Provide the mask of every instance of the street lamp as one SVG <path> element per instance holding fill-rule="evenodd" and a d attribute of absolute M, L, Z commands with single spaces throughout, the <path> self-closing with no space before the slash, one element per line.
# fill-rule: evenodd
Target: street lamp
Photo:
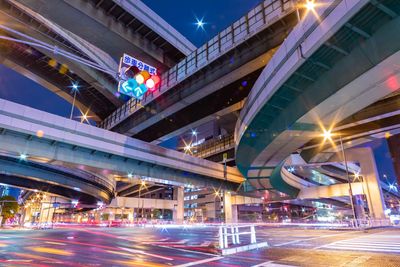
<path fill-rule="evenodd" d="M 343 144 L 342 137 L 340 134 L 336 133 L 335 136 L 336 134 L 339 138 L 341 149 L 343 159 L 345 167 L 346 173 L 346 177 L 348 182 L 349 188 L 349 193 L 350 201 L 354 219 L 355 219 L 355 227 L 358 227 L 357 218 L 354 205 L 353 194 L 352 187 L 350 179 L 348 167 L 347 160 Z M 324 141 L 328 140 L 332 142 L 333 142 L 332 138 L 333 134 L 332 134 L 331 130 L 325 130 L 324 128 L 323 133 Z"/>
<path fill-rule="evenodd" d="M 76 95 L 76 94 L 78 91 L 79 86 L 78 85 L 77 83 L 73 83 L 71 87 L 72 87 L 73 95 L 73 101 L 71 109 L 70 118 L 71 120 L 72 118 L 75 105 Z"/>
<path fill-rule="evenodd" d="M 192 137 L 196 138 L 195 139 L 194 143 L 195 145 L 193 146 L 195 154 L 197 152 L 198 140 L 198 133 L 195 128 L 193 131 L 192 129 Z"/>
<path fill-rule="evenodd" d="M 314 0 L 307 0 L 305 6 L 307 10 L 311 10 L 310 11 L 315 9 L 315 4 Z"/>

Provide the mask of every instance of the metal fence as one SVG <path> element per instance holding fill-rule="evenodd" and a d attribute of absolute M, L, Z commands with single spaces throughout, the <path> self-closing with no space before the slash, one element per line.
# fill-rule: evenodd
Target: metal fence
<path fill-rule="evenodd" d="M 141 101 L 132 98 L 103 121 L 99 125 L 100 128 L 110 129 L 125 119 L 145 105 L 170 89 L 201 69 L 255 35 L 281 19 L 296 10 L 296 4 L 297 0 L 265 0 L 237 21 L 221 32 L 209 41 L 189 55 L 183 60 L 166 72 L 161 75 L 161 80 L 160 85 L 156 91 L 146 94 Z"/>
<path fill-rule="evenodd" d="M 234 147 L 235 143 L 234 142 L 234 136 L 232 135 L 227 135 L 229 136 L 224 136 L 220 138 L 216 139 L 209 140 L 196 147 L 193 153 L 194 156 L 204 158 L 227 150 Z"/>

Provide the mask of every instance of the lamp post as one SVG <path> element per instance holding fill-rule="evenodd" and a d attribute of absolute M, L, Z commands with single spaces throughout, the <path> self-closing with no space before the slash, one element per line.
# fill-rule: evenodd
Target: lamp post
<path fill-rule="evenodd" d="M 346 172 L 346 177 L 348 182 L 349 188 L 349 194 L 351 206 L 352 208 L 353 216 L 355 220 L 355 227 L 358 227 L 357 217 L 356 215 L 354 203 L 352 187 L 349 174 L 347 160 L 345 152 L 341 135 L 339 135 L 339 137 L 342 153 L 343 158 L 345 166 Z"/>
<path fill-rule="evenodd" d="M 356 215 L 354 203 L 352 187 L 349 174 L 348 165 L 345 150 L 343 144 L 342 136 L 340 134 L 336 134 L 339 136 L 340 145 L 342 154 L 343 161 L 345 166 L 346 176 L 349 187 L 349 192 L 350 202 L 354 219 L 355 224 L 353 225 L 356 227 L 358 227 L 357 217 Z M 325 139 L 330 139 L 328 140 L 333 141 L 332 138 L 332 134 L 330 130 L 326 131 L 325 129 L 323 135 Z"/>
<path fill-rule="evenodd" d="M 76 95 L 76 94 L 78 90 L 78 86 L 75 82 L 72 86 L 72 90 L 74 94 L 73 95 L 73 101 L 71 109 L 70 118 L 71 120 L 72 118 L 75 105 Z"/>

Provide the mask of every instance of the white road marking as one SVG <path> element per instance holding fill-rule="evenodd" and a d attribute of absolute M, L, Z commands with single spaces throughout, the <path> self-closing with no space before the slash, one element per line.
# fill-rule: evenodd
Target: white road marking
<path fill-rule="evenodd" d="M 349 234 L 349 232 L 345 232 L 345 233 L 334 234 L 330 235 L 319 236 L 310 238 L 294 240 L 292 241 L 286 242 L 279 244 L 273 245 L 271 246 L 278 247 L 283 246 L 291 244 L 299 243 L 301 242 L 313 240 L 318 239 L 330 237 L 343 235 L 348 234 Z"/>
<path fill-rule="evenodd" d="M 215 256 L 215 254 L 209 253 L 198 251 L 186 249 L 173 247 L 166 246 L 162 245 L 158 245 L 158 247 L 160 247 L 170 249 L 186 252 L 194 253 L 199 254 L 210 256 Z"/>
<path fill-rule="evenodd" d="M 175 266 L 176 267 L 185 267 L 198 265 L 206 263 L 213 261 L 219 260 L 225 257 L 219 256 L 217 257 L 215 257 L 201 260 L 193 262 L 190 262 L 188 263 Z"/>
<path fill-rule="evenodd" d="M 171 261 L 174 259 L 158 255 L 149 253 L 139 250 L 126 248 L 124 247 L 119 247 L 120 249 L 133 253 L 141 254 L 153 257 L 162 259 L 166 260 Z"/>
<path fill-rule="evenodd" d="M 367 236 L 363 236 L 345 240 L 338 241 L 315 248 L 316 249 L 322 248 L 327 249 L 343 250 L 354 251 L 360 251 L 383 252 L 400 253 L 400 236 L 398 235 L 371 234 Z"/>

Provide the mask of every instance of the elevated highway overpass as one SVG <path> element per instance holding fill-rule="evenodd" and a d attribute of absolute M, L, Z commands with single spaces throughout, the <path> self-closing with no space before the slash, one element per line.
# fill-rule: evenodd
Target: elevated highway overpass
<path fill-rule="evenodd" d="M 79 199 L 80 202 L 86 204 L 95 204 L 99 202 L 109 203 L 114 198 L 115 185 L 115 181 L 106 176 L 96 175 L 77 169 L 73 170 L 68 168 L 29 161 L 25 161 L 18 158 L 0 156 L 0 183 L 8 185 L 30 190 L 38 190 L 70 199 Z"/>
<path fill-rule="evenodd" d="M 296 26 L 275 54 L 258 79 L 245 104 L 236 127 L 236 162 L 239 169 L 255 188 L 272 188 L 296 198 L 299 191 L 282 179 L 281 170 L 284 162 L 291 153 L 300 152 L 312 139 L 314 144 L 322 141 L 323 130 L 334 130 L 346 124 L 345 119 L 371 105 L 398 90 L 400 77 L 397 62 L 400 56 L 400 41 L 395 34 L 400 24 L 400 10 L 395 1 L 334 1 L 329 4 L 317 8 L 318 19 L 310 13 L 305 19 Z M 318 151 L 302 154 L 306 160 L 313 158 Z M 333 137 L 334 142 L 339 142 L 338 137 Z M 322 160 L 328 160 L 332 154 Z"/>
<path fill-rule="evenodd" d="M 107 177 L 112 181 L 115 176 L 125 177 L 129 180 L 130 175 L 150 177 L 166 181 L 171 181 L 187 186 L 226 188 L 230 190 L 236 190 L 243 181 L 243 177 L 236 168 L 228 167 L 225 171 L 222 165 L 202 159 L 193 157 L 176 151 L 170 150 L 122 135 L 67 119 L 4 100 L 0 100 L 0 150 L 4 156 L 18 157 L 22 154 L 27 156 L 28 161 L 40 162 L 52 165 L 59 165 L 82 170 Z"/>
<path fill-rule="evenodd" d="M 260 73 L 261 69 L 267 64 L 273 54 L 299 19 L 297 1 L 268 0 L 263 2 L 202 46 L 191 53 L 177 64 L 167 71 L 161 74 L 160 88 L 152 93 L 145 96 L 140 103 L 133 98 L 118 109 L 100 124 L 100 127 L 128 135 L 142 140 L 158 142 L 165 140 L 173 133 L 195 122 L 211 116 L 240 102 L 248 95 L 250 89 Z"/>
<path fill-rule="evenodd" d="M 129 53 L 157 67 L 162 71 L 166 70 L 172 66 L 196 48 L 191 43 L 140 1 L 114 1 L 110 0 L 88 1 L 50 1 L 45 5 L 37 1 L 1 0 L 0 5 L 0 12 L 3 18 L 2 25 L 27 35 L 22 36 L 15 32 L 2 29 L 0 36 L 7 38 L 15 38 L 29 43 L 17 43 L 5 40 L 1 42 L 0 57 L 1 63 L 38 83 L 71 103 L 73 102 L 72 83 L 79 85 L 79 91 L 76 95 L 75 105 L 83 111 L 90 110 L 92 117 L 98 122 L 104 119 L 124 103 L 117 95 L 117 81 L 116 77 L 119 59 L 124 53 Z M 61 49 L 112 72 L 104 73 L 58 54 L 56 49 Z M 32 44 L 31 38 L 55 48 L 49 50 L 41 46 Z"/>

